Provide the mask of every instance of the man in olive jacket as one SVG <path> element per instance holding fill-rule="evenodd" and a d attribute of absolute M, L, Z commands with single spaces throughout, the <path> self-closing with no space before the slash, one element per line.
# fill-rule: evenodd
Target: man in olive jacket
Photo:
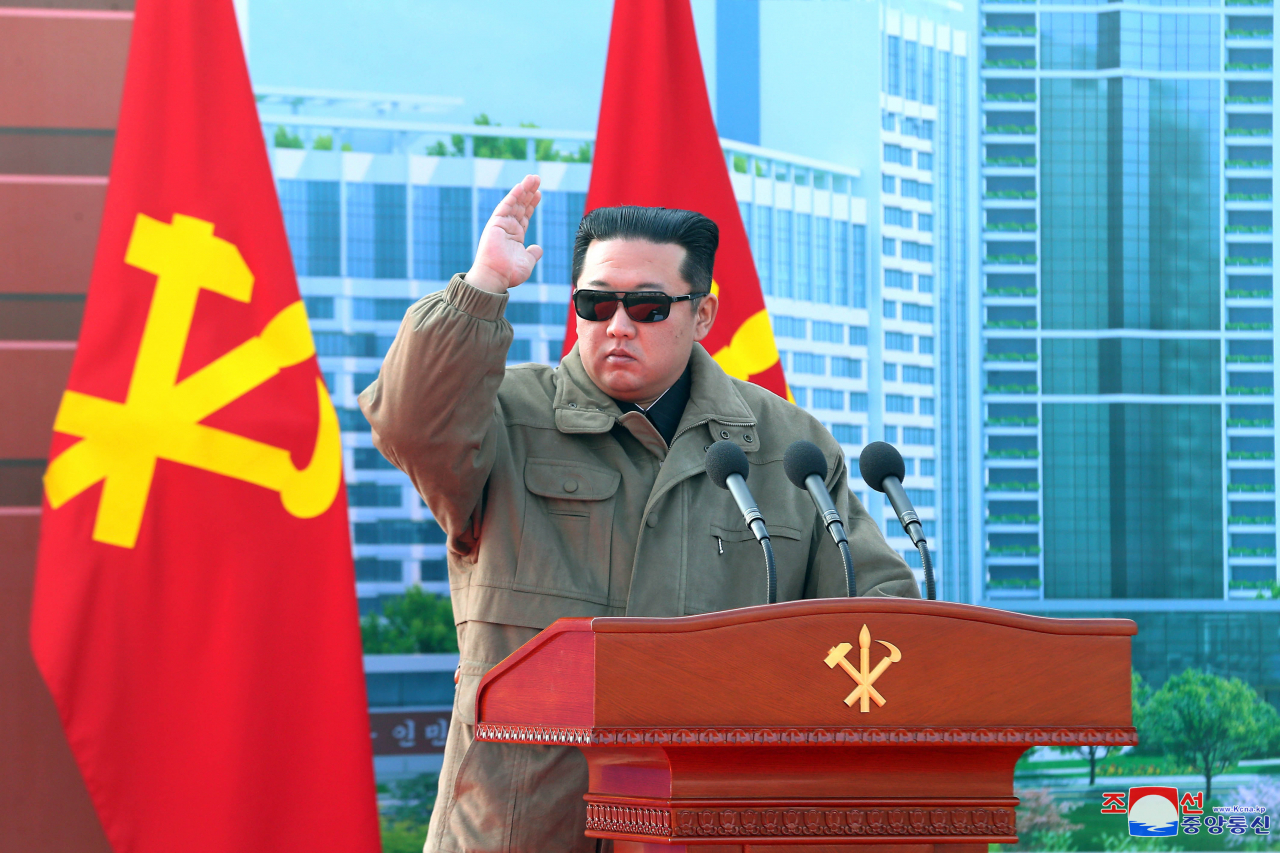
<path fill-rule="evenodd" d="M 920 597 L 912 573 L 847 487 L 848 472 L 839 445 L 814 417 L 768 391 L 727 376 L 699 343 L 714 322 L 718 298 L 709 291 L 719 231 L 701 214 L 652 208 L 603 208 L 583 218 L 574 251 L 578 344 L 556 369 L 540 365 L 504 366 L 513 331 L 503 316 L 509 288 L 526 281 L 542 249 L 523 245 L 528 220 L 540 198 L 537 176 L 528 176 L 508 194 L 484 229 L 472 269 L 410 307 L 376 381 L 359 396 L 377 447 L 411 478 L 448 537 L 448 563 L 461 657 L 456 702 L 425 851 L 538 853 L 597 850 L 596 840 L 584 837 L 587 767 L 577 748 L 474 742 L 476 686 L 485 672 L 558 618 L 573 616 L 679 616 L 766 603 L 762 552 L 729 493 L 717 488 L 705 474 L 704 451 L 718 439 L 738 443 L 750 460 L 749 484 L 764 514 L 776 553 L 778 601 L 846 595 L 842 562 L 807 493 L 794 488 L 783 472 L 783 451 L 794 440 L 807 439 L 822 448 L 830 468 L 826 486 L 845 521 L 861 595 Z"/>

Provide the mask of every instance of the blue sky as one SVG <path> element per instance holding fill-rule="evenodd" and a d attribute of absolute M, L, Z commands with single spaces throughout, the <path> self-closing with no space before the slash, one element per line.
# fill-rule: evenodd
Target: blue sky
<path fill-rule="evenodd" d="M 594 131 L 604 70 L 612 4 L 604 0 L 541 2 L 502 0 L 250 0 L 250 66 L 255 85 L 264 85 L 461 97 L 465 103 L 438 116 L 439 121 L 468 122 L 481 111 L 505 125 L 529 120 L 547 128 Z"/>
<path fill-rule="evenodd" d="M 609 0 L 239 0 L 249 6 L 250 66 L 255 85 L 459 97 L 463 103 L 426 119 L 465 124 L 482 111 L 506 126 L 529 120 L 544 128 L 594 132 L 606 59 L 612 4 Z M 864 0 L 762 3 L 761 108 L 761 145 L 788 152 L 861 167 L 874 158 L 879 129 L 876 6 Z M 715 109 L 715 0 L 691 0 L 710 97 Z"/>

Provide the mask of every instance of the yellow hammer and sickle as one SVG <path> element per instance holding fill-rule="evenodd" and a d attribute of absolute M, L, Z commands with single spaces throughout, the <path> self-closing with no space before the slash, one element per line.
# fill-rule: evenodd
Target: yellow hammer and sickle
<path fill-rule="evenodd" d="M 138 214 L 126 252 L 125 263 L 158 276 L 124 404 L 70 390 L 65 392 L 54 424 L 55 431 L 83 439 L 52 460 L 44 479 L 47 497 L 55 510 L 100 481 L 104 482 L 93 531 L 93 540 L 131 549 L 136 544 L 157 461 L 164 459 L 245 481 L 278 492 L 284 509 L 296 518 L 316 518 L 332 505 L 341 481 L 340 425 L 321 379 L 316 380 L 319 424 L 311 461 L 304 469 L 295 468 L 288 450 L 199 423 L 285 369 L 311 357 L 316 352 L 302 301 L 294 302 L 273 317 L 258 336 L 249 339 L 178 383 L 177 379 L 200 291 L 206 289 L 247 304 L 250 300 L 255 279 L 235 245 L 213 235 L 213 223 L 176 213 L 168 223 Z"/>
<path fill-rule="evenodd" d="M 780 360 L 767 311 L 762 309 L 751 316 L 736 329 L 729 343 L 711 355 L 725 373 L 734 378 L 747 382 L 751 376 L 764 372 Z M 719 298 L 720 288 L 718 282 L 712 281 L 711 293 Z M 788 385 L 786 398 L 794 404 L 794 398 Z"/>
<path fill-rule="evenodd" d="M 875 682 L 890 665 L 901 660 L 901 652 L 892 644 L 881 640 L 875 641 L 888 648 L 890 655 L 884 658 L 872 669 L 869 664 L 870 634 L 868 627 L 864 624 L 859 634 L 860 660 L 860 668 L 855 668 L 845 657 L 852 648 L 850 643 L 841 643 L 829 650 L 825 663 L 832 669 L 839 665 L 858 685 L 855 689 L 844 701 L 847 706 L 851 707 L 860 700 L 861 704 L 860 712 L 869 712 L 869 701 L 875 701 L 877 705 L 883 707 L 887 701 L 873 686 Z"/>

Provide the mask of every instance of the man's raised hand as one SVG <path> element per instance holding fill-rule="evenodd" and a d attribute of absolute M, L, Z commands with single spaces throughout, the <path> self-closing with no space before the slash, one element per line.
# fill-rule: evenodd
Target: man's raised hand
<path fill-rule="evenodd" d="M 542 248 L 536 245 L 524 247 L 524 241 L 531 217 L 541 198 L 539 175 L 528 175 L 508 193 L 495 210 L 481 232 L 476 256 L 472 267 L 465 277 L 467 282 L 473 286 L 491 292 L 500 294 L 526 281 L 542 254 Z"/>

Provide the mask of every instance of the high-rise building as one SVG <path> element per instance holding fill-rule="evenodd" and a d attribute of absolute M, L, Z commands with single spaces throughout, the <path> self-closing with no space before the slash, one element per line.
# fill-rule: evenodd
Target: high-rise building
<path fill-rule="evenodd" d="M 882 363 L 875 368 L 884 415 L 879 437 L 908 451 L 920 449 L 913 473 L 921 479 L 912 502 L 929 507 L 935 530 L 925 529 L 937 552 L 939 597 L 963 601 L 971 563 L 970 443 L 972 271 L 976 206 L 972 136 L 974 79 L 971 73 L 972 26 L 962 13 L 945 14 L 921 3 L 880 7 L 881 59 L 879 186 L 872 188 L 880 202 L 878 334 L 884 342 Z M 903 535 L 890 506 L 883 505 L 885 532 L 895 539 Z"/>
<path fill-rule="evenodd" d="M 971 474 L 985 486 L 982 571 L 973 577 L 972 599 L 1046 615 L 1128 616 L 1140 625 L 1134 648 L 1134 667 L 1156 683 L 1190 665 L 1241 677 L 1280 700 L 1280 602 L 1255 599 L 1276 590 L 1272 192 L 1273 15 L 1269 0 L 1227 0 L 1227 8 L 1214 4 L 1116 9 L 1095 4 L 982 3 L 982 424 L 972 432 L 985 457 Z"/>
<path fill-rule="evenodd" d="M 910 0 L 875 5 L 749 2 L 717 4 L 714 88 L 718 125 L 725 136 L 841 162 L 862 171 L 856 191 L 867 203 L 868 286 L 858 305 L 867 310 L 866 441 L 885 440 L 901 447 L 906 465 L 906 487 L 921 516 L 935 556 L 940 596 L 954 600 L 967 594 L 973 544 L 971 434 L 975 366 L 972 361 L 977 236 L 975 75 L 969 58 L 976 44 L 977 9 Z M 887 500 L 863 487 L 867 505 L 891 543 L 914 566 L 921 564 Z M 775 301 L 797 285 L 757 263 L 767 294 Z M 804 378 L 792 364 L 789 377 L 802 386 Z M 822 92 L 819 98 L 796 98 L 801 91 Z M 782 220 L 774 228 L 807 227 Z"/>

